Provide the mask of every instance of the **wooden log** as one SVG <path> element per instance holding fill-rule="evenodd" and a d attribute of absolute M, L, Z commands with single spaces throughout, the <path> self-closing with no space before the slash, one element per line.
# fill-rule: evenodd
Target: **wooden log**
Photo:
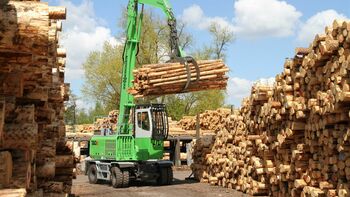
<path fill-rule="evenodd" d="M 0 73 L 0 84 L 1 82 L 2 86 L 0 86 L 0 94 L 5 95 L 11 96 L 22 97 L 23 95 L 24 81 L 23 76 L 21 72 L 14 72 L 10 73 Z"/>
<path fill-rule="evenodd" d="M 43 164 L 37 165 L 36 169 L 36 173 L 37 177 L 48 178 L 53 178 L 55 175 L 55 160 L 50 158 L 46 158 Z"/>
<path fill-rule="evenodd" d="M 60 193 L 64 192 L 64 183 L 62 182 L 48 181 L 50 182 L 45 182 L 39 185 L 39 187 L 44 189 L 45 192 L 51 192 Z"/>
<path fill-rule="evenodd" d="M 1 25 L 3 28 L 0 34 L 0 52 L 5 50 L 11 53 L 22 53 L 42 55 L 46 55 L 47 51 L 48 41 L 47 35 L 48 35 L 49 18 L 48 15 L 48 5 L 44 3 L 36 2 L 28 2 L 10 1 L 1 6 L 0 13 L 0 17 Z"/>
<path fill-rule="evenodd" d="M 30 188 L 31 176 L 32 174 L 31 169 L 30 152 L 25 150 L 13 150 L 12 152 L 11 150 L 13 162 L 13 169 L 12 178 L 9 185 L 10 188 L 24 188 L 28 189 Z"/>
<path fill-rule="evenodd" d="M 26 150 L 27 149 L 34 149 L 37 143 L 38 127 L 39 126 L 35 123 L 31 123 L 19 124 L 15 123 L 13 124 L 5 124 L 3 137 L 2 148 L 13 148 Z"/>
<path fill-rule="evenodd" d="M 64 58 L 66 57 L 66 49 L 62 48 L 57 48 L 57 57 Z"/>
<path fill-rule="evenodd" d="M 74 160 L 73 155 L 57 155 L 55 158 L 55 166 L 58 167 L 74 167 Z"/>
<path fill-rule="evenodd" d="M 20 189 L 1 189 L 0 192 L 0 196 L 3 197 L 25 197 L 27 193 L 26 189 L 22 188 Z"/>
<path fill-rule="evenodd" d="M 298 55 L 305 55 L 309 54 L 311 50 L 308 48 L 297 47 L 295 50 L 295 54 Z"/>
<path fill-rule="evenodd" d="M 65 7 L 57 6 L 49 6 L 48 11 L 49 9 L 49 19 L 66 19 L 66 9 Z"/>
<path fill-rule="evenodd" d="M 5 99 L 1 97 L 0 98 L 0 144 L 2 144 L 3 136 L 3 131 L 5 120 Z"/>
<path fill-rule="evenodd" d="M 12 174 L 13 166 L 11 153 L 7 151 L 1 151 L 0 154 L 0 162 L 1 160 L 0 167 L 0 188 L 7 187 L 10 183 L 11 177 L 12 179 Z"/>
<path fill-rule="evenodd" d="M 73 173 L 73 168 L 71 167 L 59 167 L 61 168 L 56 168 L 56 174 L 59 175 L 72 175 Z"/>
<path fill-rule="evenodd" d="M 37 100 L 42 101 L 46 101 L 48 100 L 49 88 L 47 87 L 43 87 L 37 86 L 39 87 L 35 87 L 33 90 L 29 91 L 25 91 L 24 95 L 24 99 Z"/>
<path fill-rule="evenodd" d="M 56 24 L 56 30 L 58 31 L 62 31 L 62 26 L 63 28 L 62 21 L 57 21 Z"/>

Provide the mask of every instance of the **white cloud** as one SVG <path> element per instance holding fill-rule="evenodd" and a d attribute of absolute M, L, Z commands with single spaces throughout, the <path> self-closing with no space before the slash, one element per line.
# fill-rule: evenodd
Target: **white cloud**
<path fill-rule="evenodd" d="M 242 99 L 249 96 L 251 91 L 251 87 L 256 83 L 273 86 L 272 85 L 274 84 L 275 78 L 272 77 L 268 78 L 262 78 L 255 81 L 252 81 L 247 79 L 236 77 L 230 77 L 229 82 L 228 80 L 227 96 L 226 103 L 230 104 L 234 104 L 236 107 L 240 107 Z"/>
<path fill-rule="evenodd" d="M 302 42 L 305 43 L 309 43 L 312 41 L 316 34 L 324 33 L 324 28 L 327 26 L 331 25 L 334 20 L 337 19 L 346 19 L 346 16 L 337 12 L 331 9 L 329 10 L 322 11 L 316 14 L 311 17 L 302 25 L 300 30 L 297 36 L 297 40 Z"/>
<path fill-rule="evenodd" d="M 70 83 L 74 80 L 76 80 L 83 77 L 84 75 L 84 70 L 80 68 L 74 68 L 66 67 L 65 70 L 65 80 Z"/>
<path fill-rule="evenodd" d="M 195 27 L 202 30 L 207 29 L 214 23 L 219 25 L 219 27 L 224 28 L 226 28 L 232 31 L 233 31 L 233 25 L 226 19 L 228 18 L 220 17 L 211 17 L 205 16 L 205 15 L 202 9 L 199 5 L 195 4 L 185 9 L 180 17 L 180 20 L 188 25 Z"/>
<path fill-rule="evenodd" d="M 67 0 L 61 0 L 59 5 L 67 7 L 67 19 L 64 23 L 64 27 L 63 36 L 61 40 L 62 45 L 67 49 L 67 62 L 66 77 L 68 82 L 76 80 L 82 79 L 84 73 L 82 69 L 82 64 L 90 52 L 96 50 L 101 50 L 105 41 L 109 41 L 113 44 L 118 44 L 117 40 L 112 36 L 111 30 L 104 25 L 105 23 L 103 20 L 95 16 L 93 4 L 92 2 L 87 0 L 83 0 L 81 4 L 76 5 L 71 2 Z"/>
<path fill-rule="evenodd" d="M 302 14 L 293 6 L 284 1 L 274 0 L 237 0 L 234 4 L 234 10 L 235 16 L 231 21 L 223 17 L 210 17 L 206 16 L 200 6 L 195 4 L 185 9 L 180 17 L 180 19 L 189 25 L 201 29 L 207 29 L 213 22 L 224 28 L 227 28 L 242 37 L 254 38 L 270 36 L 275 37 L 282 37 L 294 34 L 300 18 Z"/>
<path fill-rule="evenodd" d="M 233 20 L 235 27 L 236 32 L 240 35 L 246 37 L 254 38 L 259 37 L 269 36 L 280 37 L 289 36 L 293 34 L 299 22 L 299 18 L 303 15 L 293 6 L 284 1 L 274 0 L 237 0 L 234 5 L 234 10 L 235 16 Z"/>
<path fill-rule="evenodd" d="M 227 92 L 228 96 L 228 101 L 232 102 L 236 105 L 245 97 L 246 97 L 250 94 L 251 88 L 254 82 L 243 78 L 236 77 L 232 77 L 229 79 Z"/>

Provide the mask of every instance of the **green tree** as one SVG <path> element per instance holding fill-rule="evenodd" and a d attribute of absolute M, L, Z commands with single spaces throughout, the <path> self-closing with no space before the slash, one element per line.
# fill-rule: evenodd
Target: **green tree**
<path fill-rule="evenodd" d="M 119 108 L 120 87 L 122 67 L 122 61 L 121 57 L 123 48 L 120 45 L 114 46 L 107 42 L 106 41 L 101 52 L 97 51 L 91 52 L 87 59 L 83 65 L 85 77 L 85 79 L 82 90 L 83 95 L 88 99 L 96 103 L 97 102 L 104 106 L 107 111 L 110 110 Z"/>
<path fill-rule="evenodd" d="M 107 116 L 109 111 L 109 110 L 106 109 L 100 102 L 96 102 L 94 108 L 92 108 L 89 112 L 90 117 L 91 117 L 94 121 L 95 117 L 103 116 Z"/>
<path fill-rule="evenodd" d="M 79 109 L 77 112 L 77 124 L 89 124 L 93 123 L 93 120 L 87 112 L 83 109 Z"/>
<path fill-rule="evenodd" d="M 213 39 L 212 47 L 213 53 L 215 59 L 221 59 L 225 60 L 226 58 L 226 53 L 228 45 L 232 43 L 234 40 L 234 35 L 232 31 L 227 27 L 220 26 L 219 24 L 213 23 L 210 26 L 209 31 Z"/>
<path fill-rule="evenodd" d="M 225 94 L 225 92 L 221 90 L 211 90 L 207 91 L 203 91 L 195 93 L 194 93 L 198 99 L 195 104 L 191 111 L 190 110 L 190 115 L 193 115 L 204 112 L 206 110 L 214 110 L 216 109 L 224 106 Z"/>
<path fill-rule="evenodd" d="M 162 97 L 164 98 L 162 103 L 165 103 L 167 107 L 168 115 L 170 117 L 174 120 L 178 120 L 182 118 L 182 117 L 185 113 L 185 106 L 186 104 L 184 100 L 180 98 L 179 99 L 179 95 L 169 95 Z"/>
<path fill-rule="evenodd" d="M 64 118 L 65 124 L 69 125 L 73 125 L 76 124 L 76 120 L 77 100 L 78 99 L 76 95 L 70 91 L 69 95 L 70 95 L 69 101 L 65 102 L 65 109 Z"/>

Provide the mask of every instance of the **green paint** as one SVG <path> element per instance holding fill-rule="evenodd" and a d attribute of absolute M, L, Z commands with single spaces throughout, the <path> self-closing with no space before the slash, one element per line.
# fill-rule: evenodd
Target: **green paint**
<path fill-rule="evenodd" d="M 132 160 L 136 161 L 138 160 L 159 159 L 163 157 L 163 142 L 158 140 L 153 140 L 149 138 L 136 138 L 136 139 L 132 136 L 124 135 L 126 136 L 95 136 L 91 139 L 90 144 L 90 156 L 95 159 L 104 160 L 109 160 L 128 161 Z"/>
<path fill-rule="evenodd" d="M 163 141 L 155 140 L 153 140 L 149 138 L 136 138 L 135 140 L 135 144 L 137 151 L 136 155 L 137 159 L 138 160 L 157 159 L 159 159 L 163 157 Z"/>
<path fill-rule="evenodd" d="M 133 136 L 125 135 L 118 135 L 114 136 L 93 136 L 93 137 L 90 141 L 90 156 L 95 159 L 108 160 L 121 160 L 119 161 L 128 160 L 138 160 L 136 159 L 135 150 L 135 140 Z"/>

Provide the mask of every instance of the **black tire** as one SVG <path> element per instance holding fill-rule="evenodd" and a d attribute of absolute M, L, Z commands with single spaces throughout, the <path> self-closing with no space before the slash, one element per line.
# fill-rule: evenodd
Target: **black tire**
<path fill-rule="evenodd" d="M 173 175 L 172 168 L 170 167 L 160 167 L 159 170 L 159 176 L 157 180 L 157 184 L 160 185 L 170 185 L 172 183 Z"/>
<path fill-rule="evenodd" d="M 97 168 L 95 164 L 91 164 L 89 167 L 88 171 L 88 175 L 89 183 L 92 184 L 96 184 L 98 183 L 97 172 Z"/>
<path fill-rule="evenodd" d="M 122 185 L 122 187 L 127 188 L 125 187 L 129 187 L 129 183 L 130 179 L 129 172 L 130 171 L 126 170 L 122 172 L 123 176 Z"/>
<path fill-rule="evenodd" d="M 117 167 L 112 167 L 111 170 L 111 183 L 114 188 L 121 188 L 123 185 L 123 174 L 119 168 Z"/>
<path fill-rule="evenodd" d="M 173 171 L 171 167 L 168 167 L 167 170 L 167 185 L 171 185 L 173 181 Z"/>

